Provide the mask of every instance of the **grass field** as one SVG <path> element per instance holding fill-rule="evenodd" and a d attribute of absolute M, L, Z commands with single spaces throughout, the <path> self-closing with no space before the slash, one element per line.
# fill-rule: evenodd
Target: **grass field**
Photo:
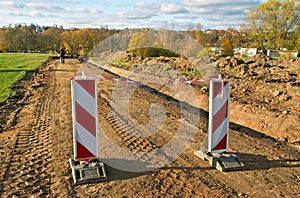
<path fill-rule="evenodd" d="M 34 54 L 14 53 L 1 53 L 0 56 L 0 102 L 2 102 L 8 98 L 9 96 L 13 96 L 15 94 L 11 89 L 14 83 L 15 83 L 24 76 L 27 72 L 36 68 L 39 66 L 49 58 L 49 54 Z"/>

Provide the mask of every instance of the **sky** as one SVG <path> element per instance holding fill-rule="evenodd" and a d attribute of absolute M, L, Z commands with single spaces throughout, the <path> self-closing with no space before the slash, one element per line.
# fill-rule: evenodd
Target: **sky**
<path fill-rule="evenodd" d="M 238 29 L 240 24 L 244 22 L 244 13 L 250 8 L 255 8 L 261 3 L 267 0 L 160 0 L 128 0 L 124 1 L 118 0 L 50 0 L 52 1 L 22 0 L 6 1 L 0 0 L 0 13 L 1 17 L 0 22 L 1 27 L 20 23 L 29 25 L 34 24 L 45 26 L 61 25 L 65 28 L 86 28 L 90 27 L 94 28 L 107 27 L 111 29 L 140 28 L 158 28 L 187 29 L 191 27 L 195 28 L 197 24 L 201 24 L 202 30 L 213 29 L 226 29 L 230 27 Z"/>

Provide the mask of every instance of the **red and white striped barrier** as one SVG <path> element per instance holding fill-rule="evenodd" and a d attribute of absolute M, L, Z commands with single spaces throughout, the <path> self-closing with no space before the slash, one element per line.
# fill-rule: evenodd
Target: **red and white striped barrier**
<path fill-rule="evenodd" d="M 96 78 L 90 77 L 84 78 L 75 78 L 71 81 L 72 91 L 72 100 L 73 124 L 74 158 L 76 160 L 83 161 L 87 161 L 92 160 L 98 158 L 98 131 L 97 96 L 97 85 Z"/>
<path fill-rule="evenodd" d="M 229 113 L 230 91 L 230 82 L 227 80 L 210 80 L 210 88 L 209 111 L 209 117 L 208 140 L 208 152 L 216 152 L 220 153 L 226 151 L 228 147 L 228 141 L 229 119 Z"/>
<path fill-rule="evenodd" d="M 100 76 L 94 76 L 92 77 L 97 78 L 103 80 L 119 82 L 128 83 L 136 84 L 141 85 L 139 84 L 148 85 L 170 85 L 191 84 L 205 82 L 210 81 L 208 80 L 197 80 L 179 81 L 167 82 L 163 83 L 155 82 L 142 82 L 126 79 L 128 78 L 116 78 Z M 79 78 L 75 76 L 68 79 L 69 80 L 73 80 Z"/>

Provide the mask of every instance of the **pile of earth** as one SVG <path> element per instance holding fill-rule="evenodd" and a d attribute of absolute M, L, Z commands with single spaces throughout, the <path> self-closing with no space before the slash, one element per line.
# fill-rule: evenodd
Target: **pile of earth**
<path fill-rule="evenodd" d="M 269 83 L 289 83 L 294 86 L 299 86 L 300 82 L 299 76 L 300 70 L 299 71 L 300 60 L 297 61 L 293 59 L 283 59 L 275 60 L 268 56 L 259 54 L 252 57 L 246 61 L 240 58 L 232 57 L 226 57 L 216 58 L 216 65 L 220 68 L 220 72 L 227 78 L 242 79 L 252 81 L 259 81 Z"/>
<path fill-rule="evenodd" d="M 200 79 L 204 79 L 217 78 L 219 73 L 218 69 L 213 59 L 208 56 L 197 58 L 184 58 L 182 57 L 178 58 L 168 57 L 162 56 L 153 58 L 153 57 L 149 58 L 149 57 L 144 58 L 139 56 L 135 56 L 135 55 L 129 52 L 117 52 L 113 53 L 105 53 L 104 55 L 100 55 L 100 58 L 103 57 L 103 60 L 117 60 L 128 63 L 130 64 L 112 64 L 113 66 L 129 70 L 133 68 L 132 66 L 154 66 L 154 68 L 159 65 L 166 68 L 164 70 L 175 70 L 183 74 L 187 80 Z"/>
<path fill-rule="evenodd" d="M 299 71 L 300 60 L 288 59 L 281 59 L 277 60 L 265 55 L 257 55 L 252 57 L 246 61 L 240 58 L 232 57 L 226 57 L 218 56 L 210 57 L 206 56 L 198 58 L 177 58 L 167 57 L 147 58 L 140 57 L 128 52 L 120 52 L 116 54 L 115 53 L 113 58 L 124 62 L 136 64 L 135 66 L 147 64 L 147 65 L 162 64 L 168 65 L 179 71 L 188 74 L 188 79 L 193 79 L 201 77 L 207 78 L 218 77 L 219 72 L 224 78 L 231 79 L 240 79 L 252 81 L 259 81 L 269 83 L 289 83 L 293 86 L 299 86 L 300 84 L 299 76 L 300 70 Z M 130 69 L 132 65 L 124 65 L 116 64 L 115 67 L 122 67 L 126 69 Z M 200 71 L 202 75 L 200 75 L 192 71 Z M 210 71 L 209 75 L 206 73 Z"/>
<path fill-rule="evenodd" d="M 176 71 L 176 77 L 168 80 L 182 80 L 182 75 L 185 80 L 218 78 L 219 74 L 224 79 L 229 79 L 231 86 L 231 103 L 243 106 L 243 109 L 249 109 L 249 113 L 261 118 L 261 122 L 264 123 L 258 130 L 280 131 L 282 137 L 287 133 L 294 134 L 286 138 L 290 142 L 300 142 L 300 138 L 297 138 L 297 134 L 300 129 L 297 123 L 300 123 L 300 106 L 299 102 L 300 94 L 300 60 L 288 59 L 273 59 L 265 55 L 258 54 L 245 61 L 243 59 L 235 57 L 224 57 L 220 56 L 193 58 L 174 58 L 168 57 L 146 58 L 139 57 L 127 52 L 119 52 L 115 53 L 105 54 L 105 59 L 116 60 L 127 64 L 110 63 L 113 67 L 134 71 L 135 73 L 142 72 L 147 75 L 151 74 L 154 80 L 156 75 L 161 78 L 162 74 L 168 74 Z M 269 111 L 275 119 L 280 118 L 287 120 L 291 123 L 286 123 L 284 127 L 280 126 L 275 126 L 269 119 L 267 115 Z M 196 92 L 208 94 L 208 88 L 201 85 L 193 84 Z M 163 67 L 157 67 L 157 65 L 163 65 Z M 180 79 L 178 76 L 180 73 Z"/>
<path fill-rule="evenodd" d="M 246 104 L 251 104 L 273 111 L 279 111 L 285 113 L 292 113 L 300 116 L 299 94 L 300 80 L 300 60 L 288 59 L 282 59 L 276 60 L 264 55 L 259 54 L 245 61 L 239 58 L 233 57 L 222 57 L 216 60 L 216 64 L 220 70 L 220 72 L 224 78 L 231 80 L 232 88 L 232 94 L 236 100 Z"/>

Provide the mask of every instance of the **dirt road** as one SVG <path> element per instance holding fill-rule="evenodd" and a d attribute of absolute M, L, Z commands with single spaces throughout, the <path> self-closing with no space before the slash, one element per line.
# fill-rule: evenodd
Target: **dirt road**
<path fill-rule="evenodd" d="M 108 175 L 108 181 L 99 183 L 74 186 L 68 159 L 73 157 L 72 129 L 71 94 L 69 77 L 76 75 L 82 66 L 75 60 L 70 59 L 62 66 L 58 60 L 53 60 L 47 65 L 43 66 L 30 83 L 37 83 L 41 85 L 26 89 L 26 97 L 22 101 L 22 107 L 15 117 L 15 122 L 0 133 L 0 197 L 141 197 L 296 197 L 300 197 L 300 153 L 298 148 L 285 141 L 281 141 L 254 129 L 249 125 L 242 125 L 232 121 L 230 131 L 229 152 L 235 153 L 246 166 L 244 170 L 232 172 L 222 173 L 210 167 L 208 162 L 202 160 L 193 155 L 194 151 L 199 149 L 206 134 L 207 124 L 207 117 L 204 110 L 200 117 L 200 123 L 195 138 L 187 150 L 175 161 L 157 170 L 146 172 L 126 172 L 106 165 L 106 171 Z M 131 117 L 140 124 L 147 124 L 149 120 L 149 107 L 153 102 L 162 105 L 168 113 L 165 123 L 158 133 L 147 137 L 140 137 L 134 133 L 135 128 L 129 125 L 123 117 L 116 116 L 111 107 L 111 98 L 116 85 L 115 81 L 99 81 L 98 91 L 99 121 L 102 129 L 111 140 L 122 148 L 135 152 L 142 151 L 148 153 L 166 144 L 173 136 L 178 127 L 181 117 L 179 116 L 182 111 L 175 102 L 170 102 L 165 98 L 141 88 L 135 89 L 130 99 L 131 103 L 130 110 Z M 196 115 L 190 112 L 184 112 L 187 117 Z M 101 72 L 103 76 L 115 77 L 108 73 Z M 142 156 L 147 162 L 147 155 Z M 233 111 L 238 111 L 236 105 Z M 101 155 L 101 144 L 99 146 Z"/>

